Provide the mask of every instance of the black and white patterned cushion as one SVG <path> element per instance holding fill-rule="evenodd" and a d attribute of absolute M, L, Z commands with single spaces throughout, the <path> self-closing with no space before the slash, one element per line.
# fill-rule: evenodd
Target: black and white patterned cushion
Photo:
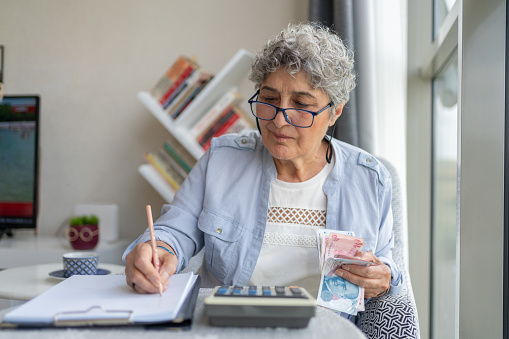
<path fill-rule="evenodd" d="M 370 299 L 366 304 L 366 311 L 359 313 L 359 318 L 358 327 L 371 339 L 380 338 L 418 338 L 419 334 L 417 315 L 415 311 L 415 307 L 410 304 L 400 295 L 385 295 L 381 297 Z"/>

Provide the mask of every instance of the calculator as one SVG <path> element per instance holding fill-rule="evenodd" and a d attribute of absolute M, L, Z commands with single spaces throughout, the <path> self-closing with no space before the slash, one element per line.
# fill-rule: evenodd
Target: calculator
<path fill-rule="evenodd" d="M 205 313 L 212 326 L 262 327 L 276 327 L 299 328 L 307 327 L 310 319 L 315 315 L 316 307 L 316 300 L 304 288 L 295 286 L 286 287 L 282 286 L 216 286 L 211 294 L 204 299 Z"/>

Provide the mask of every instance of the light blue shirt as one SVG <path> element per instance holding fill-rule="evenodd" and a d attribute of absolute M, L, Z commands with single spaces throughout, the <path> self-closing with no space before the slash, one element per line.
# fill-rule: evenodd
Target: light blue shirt
<path fill-rule="evenodd" d="M 222 284 L 233 285 L 248 285 L 262 246 L 267 218 L 270 183 L 278 177 L 272 156 L 264 146 L 258 131 L 245 135 L 232 134 L 213 139 L 210 148 L 196 164 L 176 194 L 172 203 L 163 206 L 161 217 L 154 224 L 156 238 L 172 246 L 178 258 L 177 272 L 186 267 L 191 257 L 205 247 L 205 262 L 207 270 Z M 333 139 L 335 165 L 322 187 L 327 199 L 326 228 L 355 232 L 356 236 L 365 240 L 363 251 L 372 251 L 377 257 L 391 268 L 392 279 L 389 293 L 397 294 L 401 288 L 401 274 L 392 258 L 393 241 L 391 199 L 392 189 L 390 176 L 386 168 L 372 156 L 360 149 Z M 139 243 L 150 241 L 148 230 L 127 248 L 122 259 Z"/>

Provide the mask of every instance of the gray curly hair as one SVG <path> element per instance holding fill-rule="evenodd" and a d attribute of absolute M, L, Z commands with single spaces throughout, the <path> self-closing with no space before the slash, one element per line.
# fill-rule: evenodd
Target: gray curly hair
<path fill-rule="evenodd" d="M 318 23 L 310 22 L 308 23 L 291 24 L 263 47 L 254 58 L 252 65 L 252 70 L 249 79 L 255 83 L 255 88 L 259 89 L 261 84 L 269 74 L 274 72 L 283 65 L 290 74 L 295 74 L 303 70 L 307 73 L 309 82 L 314 89 L 321 88 L 329 97 L 334 106 L 348 102 L 349 94 L 356 86 L 355 79 L 356 77 L 353 70 L 354 63 L 352 51 L 348 49 L 338 35 L 330 29 Z"/>

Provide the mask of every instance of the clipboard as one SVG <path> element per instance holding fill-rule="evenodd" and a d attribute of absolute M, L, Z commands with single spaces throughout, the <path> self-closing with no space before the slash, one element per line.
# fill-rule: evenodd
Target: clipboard
<path fill-rule="evenodd" d="M 194 284 L 191 290 L 188 294 L 176 318 L 172 320 L 167 322 L 158 323 L 144 324 L 145 328 L 150 329 L 165 330 L 163 329 L 172 330 L 190 330 L 193 321 L 193 317 L 201 283 L 201 277 L 198 275 Z"/>
<path fill-rule="evenodd" d="M 138 294 L 125 284 L 125 276 L 120 275 L 100 276 L 73 276 L 5 315 L 2 327 L 29 328 L 42 328 L 46 327 L 57 328 L 102 326 L 101 327 L 124 326 L 143 326 L 149 329 L 189 329 L 192 323 L 193 316 L 201 281 L 200 277 L 191 273 L 173 275 L 167 289 L 161 297 L 157 294 Z"/>

